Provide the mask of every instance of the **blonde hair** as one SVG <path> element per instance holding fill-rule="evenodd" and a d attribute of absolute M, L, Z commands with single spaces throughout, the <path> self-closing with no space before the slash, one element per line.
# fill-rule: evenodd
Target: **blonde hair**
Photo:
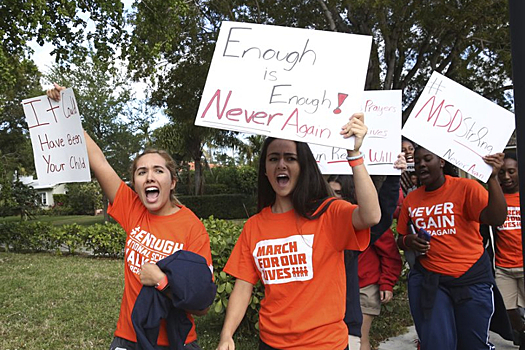
<path fill-rule="evenodd" d="M 176 175 L 176 166 L 175 162 L 168 152 L 161 150 L 150 148 L 151 149 L 146 149 L 143 153 L 139 154 L 134 160 L 130 169 L 131 173 L 131 183 L 133 187 L 135 186 L 134 175 L 137 168 L 137 164 L 139 159 L 143 156 L 149 154 L 158 154 L 164 159 L 166 163 L 166 168 L 170 171 L 171 180 L 177 180 Z M 170 192 L 170 200 L 173 205 L 182 205 L 176 196 L 175 187 Z"/>

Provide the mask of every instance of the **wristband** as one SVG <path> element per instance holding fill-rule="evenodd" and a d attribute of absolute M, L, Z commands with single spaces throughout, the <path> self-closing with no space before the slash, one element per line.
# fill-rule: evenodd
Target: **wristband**
<path fill-rule="evenodd" d="M 405 248 L 409 248 L 406 243 L 406 239 L 408 235 L 404 235 L 402 241 L 402 242 L 405 247 Z"/>
<path fill-rule="evenodd" d="M 364 160 L 362 156 L 361 157 L 355 160 L 348 160 L 349 165 L 352 167 L 354 167 L 360 165 L 364 163 Z"/>
<path fill-rule="evenodd" d="M 347 160 L 349 161 L 352 161 L 360 159 L 364 157 L 364 155 L 361 151 L 359 154 L 360 155 L 354 156 L 347 156 Z"/>
<path fill-rule="evenodd" d="M 155 288 L 160 291 L 163 291 L 168 285 L 168 278 L 166 274 L 163 279 L 159 282 L 156 284 Z"/>

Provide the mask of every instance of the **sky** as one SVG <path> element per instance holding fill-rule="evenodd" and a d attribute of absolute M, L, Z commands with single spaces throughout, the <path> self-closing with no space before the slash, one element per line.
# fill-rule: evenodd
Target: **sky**
<path fill-rule="evenodd" d="M 53 46 L 47 42 L 44 46 L 39 46 L 34 40 L 29 43 L 29 46 L 35 51 L 32 57 L 35 64 L 39 67 L 40 72 L 44 73 L 48 71 L 51 66 L 55 63 L 55 55 L 51 55 L 51 51 L 53 50 Z M 140 100 L 145 98 L 144 92 L 146 89 L 146 83 L 137 82 L 132 84 L 132 88 L 134 92 L 136 98 Z M 152 125 L 152 129 L 155 129 L 167 123 L 168 121 L 167 117 L 163 114 L 159 112 L 157 115 L 155 120 Z M 43 90 L 46 90 L 53 87 L 51 83 L 46 83 L 43 81 L 41 81 Z"/>
<path fill-rule="evenodd" d="M 34 39 L 28 44 L 34 51 L 32 58 L 35 63 L 41 72 L 44 73 L 48 71 L 51 66 L 55 63 L 55 55 L 51 55 L 51 51 L 53 50 L 53 45 L 46 43 L 42 46 L 38 45 Z M 144 92 L 146 89 L 146 83 L 137 82 L 132 84 L 132 88 L 135 94 L 135 98 L 140 100 L 145 98 Z M 155 129 L 167 123 L 168 119 L 163 113 L 159 112 L 157 115 L 155 120 L 152 125 L 152 129 Z M 123 0 L 124 4 L 125 10 L 131 10 L 132 0 Z M 43 81 L 41 82 L 43 90 L 46 90 L 53 87 L 52 84 Z M 93 29 L 94 27 L 93 23 L 88 21 L 88 26 L 87 30 Z M 88 19 L 87 14 L 83 19 Z"/>

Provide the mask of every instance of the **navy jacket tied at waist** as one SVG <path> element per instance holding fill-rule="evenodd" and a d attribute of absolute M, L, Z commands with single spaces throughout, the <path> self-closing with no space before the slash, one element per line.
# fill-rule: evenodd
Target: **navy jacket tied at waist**
<path fill-rule="evenodd" d="M 212 279 L 212 274 L 205 259 L 201 256 L 192 252 L 180 250 L 157 262 L 158 267 L 167 275 L 171 292 L 171 300 L 161 292 L 150 286 L 143 286 L 136 300 L 132 313 L 132 321 L 137 337 L 138 349 L 151 350 L 161 349 L 157 345 L 157 340 L 160 328 L 161 318 L 166 320 L 169 345 L 169 350 L 183 350 L 185 341 L 193 323 L 186 316 L 185 310 L 204 310 L 213 303 L 217 288 Z"/>

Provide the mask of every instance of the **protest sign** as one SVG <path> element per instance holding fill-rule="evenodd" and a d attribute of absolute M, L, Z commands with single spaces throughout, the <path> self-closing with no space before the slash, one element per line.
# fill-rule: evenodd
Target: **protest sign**
<path fill-rule="evenodd" d="M 221 28 L 196 119 L 195 125 L 231 130 L 320 144 L 344 147 L 349 143 L 339 134 L 340 129 L 354 112 L 359 110 L 367 71 L 371 44 L 371 36 L 358 35 L 265 25 L 231 22 L 223 22 Z"/>
<path fill-rule="evenodd" d="M 399 175 L 401 171 L 394 169 L 393 164 L 401 150 L 401 134 L 402 112 L 401 90 L 380 90 L 376 91 L 364 91 L 363 102 L 360 110 L 365 113 L 365 123 L 368 128 L 368 132 L 363 142 L 361 149 L 368 172 L 372 175 Z M 347 160 L 347 148 L 331 147 L 309 144 L 320 169 L 323 174 L 353 174 Z M 350 148 L 353 148 L 353 140 L 350 144 Z"/>
<path fill-rule="evenodd" d="M 434 71 L 405 124 L 402 130 L 403 135 L 461 169 L 482 181 L 487 182 L 493 168 L 483 161 L 483 156 L 503 151 L 515 127 L 514 117 L 512 113 L 448 78 Z"/>
<path fill-rule="evenodd" d="M 58 183 L 77 182 L 87 182 L 91 180 L 86 144 L 77 104 L 72 88 L 61 90 L 61 98 L 58 102 L 44 96 L 27 99 L 22 101 L 24 112 L 29 129 L 33 149 L 36 171 L 40 185 L 53 185 Z"/>

